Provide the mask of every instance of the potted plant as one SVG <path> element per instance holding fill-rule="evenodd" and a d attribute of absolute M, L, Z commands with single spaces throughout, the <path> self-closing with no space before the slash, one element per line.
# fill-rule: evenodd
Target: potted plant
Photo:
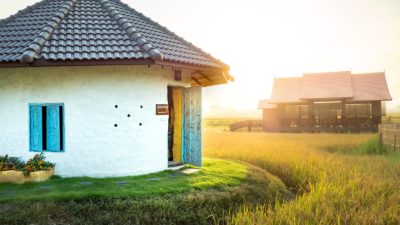
<path fill-rule="evenodd" d="M 12 183 L 21 184 L 27 182 L 39 182 L 47 180 L 54 175 L 54 170 L 55 164 L 45 161 L 45 157 L 43 153 L 39 153 L 41 154 L 36 154 L 33 158 L 29 159 L 26 163 L 19 159 L 20 158 L 5 156 L 0 156 L 0 183 Z"/>

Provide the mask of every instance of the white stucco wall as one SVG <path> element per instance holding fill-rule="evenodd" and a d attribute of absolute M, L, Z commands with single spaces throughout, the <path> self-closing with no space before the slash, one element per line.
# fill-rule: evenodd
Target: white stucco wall
<path fill-rule="evenodd" d="M 167 150 L 168 116 L 155 116 L 155 104 L 167 104 L 167 86 L 190 86 L 189 71 L 183 71 L 183 82 L 175 82 L 172 68 L 163 68 L 156 66 L 100 66 L 96 67 L 59 67 L 37 68 L 0 68 L 0 154 L 21 157 L 26 160 L 36 153 L 29 151 L 29 103 L 64 103 L 65 117 L 65 152 L 58 153 L 50 152 L 45 153 L 48 160 L 56 164 L 56 174 L 64 177 L 79 176 L 104 177 L 137 175 L 165 170 L 168 166 Z M 116 129 L 113 124 L 119 124 Z M 126 114 L 132 115 L 129 119 Z"/>

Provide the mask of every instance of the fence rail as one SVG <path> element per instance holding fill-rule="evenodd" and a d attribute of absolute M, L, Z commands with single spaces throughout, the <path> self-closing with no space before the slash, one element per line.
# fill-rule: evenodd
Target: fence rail
<path fill-rule="evenodd" d="M 382 118 L 382 122 L 385 124 L 386 123 L 392 124 L 390 123 L 400 123 L 400 116 L 396 115 L 392 116 L 394 115 L 390 115 L 389 116 L 385 116 Z"/>
<path fill-rule="evenodd" d="M 390 124 L 383 124 L 379 125 L 379 136 L 381 141 L 388 150 L 393 152 L 400 151 L 400 124 L 392 123 Z"/>
<path fill-rule="evenodd" d="M 230 125 L 230 131 L 235 131 L 241 128 L 243 128 L 247 127 L 249 132 L 250 130 L 251 132 L 252 128 L 262 128 L 263 126 L 263 120 L 245 120 L 243 121 L 237 122 Z"/>

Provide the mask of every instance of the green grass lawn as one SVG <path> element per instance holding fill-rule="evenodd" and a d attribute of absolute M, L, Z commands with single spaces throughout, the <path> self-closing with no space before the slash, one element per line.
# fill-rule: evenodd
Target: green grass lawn
<path fill-rule="evenodd" d="M 217 159 L 206 158 L 200 172 L 188 175 L 183 174 L 179 171 L 169 171 L 143 176 L 102 179 L 80 178 L 55 179 L 42 183 L 33 183 L 21 185 L 0 185 L 0 224 L 42 224 L 136 224 L 140 225 L 153 224 L 173 225 L 178 224 L 224 224 L 231 213 L 238 212 L 242 206 L 253 206 L 259 204 L 275 205 L 279 201 L 285 201 L 293 198 L 294 196 L 279 179 L 259 168 L 252 165 Z M 124 182 L 119 186 L 117 182 Z M 87 182 L 92 182 L 88 186 Z"/>
<path fill-rule="evenodd" d="M 112 197 L 135 196 L 148 196 L 157 194 L 174 193 L 188 191 L 195 189 L 219 188 L 217 187 L 238 185 L 247 176 L 247 166 L 231 161 L 221 160 L 206 158 L 204 161 L 204 165 L 200 171 L 192 174 L 183 174 L 182 170 L 174 171 L 166 171 L 149 175 L 113 178 L 104 178 L 100 179 L 84 177 L 76 178 L 55 178 L 43 183 L 27 183 L 22 185 L 6 184 L 0 184 L 0 202 L 10 201 L 33 200 L 78 199 L 96 197 Z"/>

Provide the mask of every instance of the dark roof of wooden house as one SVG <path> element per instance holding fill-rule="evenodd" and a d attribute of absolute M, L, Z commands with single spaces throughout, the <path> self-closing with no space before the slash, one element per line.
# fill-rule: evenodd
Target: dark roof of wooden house
<path fill-rule="evenodd" d="M 198 70 L 197 77 L 197 82 L 207 85 L 226 82 L 233 79 L 229 74 L 229 66 L 220 61 L 139 12 L 118 0 L 42 0 L 34 5 L 30 6 L 14 15 L 0 21 L 0 67 L 19 66 L 79 65 L 93 64 L 153 64 L 169 65 L 179 67 L 190 67 Z"/>
<path fill-rule="evenodd" d="M 344 100 L 348 102 L 387 101 L 392 100 L 387 84 L 384 72 L 357 74 L 353 74 L 349 71 L 344 71 L 340 72 L 314 73 L 305 74 L 301 77 L 277 78 L 274 79 L 274 84 L 270 100 L 264 100 L 260 101 L 259 108 L 267 108 L 279 103 L 303 103 L 310 100 L 315 101 L 333 101 Z"/>
<path fill-rule="evenodd" d="M 338 72 L 316 73 L 312 73 L 304 74 L 302 78 L 301 87 L 301 93 L 300 98 L 301 100 L 316 99 L 349 99 L 354 96 L 352 82 L 352 76 L 350 71 L 346 71 L 342 72 Z"/>

